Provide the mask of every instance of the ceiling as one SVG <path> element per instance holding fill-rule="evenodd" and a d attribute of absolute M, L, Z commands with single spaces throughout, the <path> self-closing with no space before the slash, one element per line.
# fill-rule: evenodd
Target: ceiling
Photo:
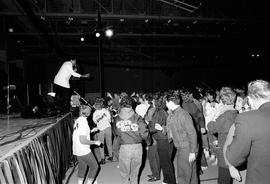
<path fill-rule="evenodd" d="M 265 44 L 268 39 L 266 28 L 266 6 L 263 2 L 257 3 L 250 0 L 224 0 L 220 1 L 210 0 L 96 0 L 0 0 L 1 48 L 8 50 L 8 57 L 12 59 L 23 58 L 31 60 L 52 61 L 68 56 L 76 57 L 80 61 L 86 64 L 96 65 L 101 55 L 105 65 L 112 66 L 159 67 L 197 66 L 201 67 L 212 65 L 218 62 L 225 63 L 231 63 L 234 58 L 247 58 L 254 54 L 258 53 L 262 55 L 265 51 Z M 114 36 L 110 38 L 105 37 L 97 38 L 93 35 L 97 29 L 104 30 L 111 27 L 114 31 Z M 84 43 L 79 39 L 84 36 Z M 100 20 L 97 16 L 100 11 Z"/>

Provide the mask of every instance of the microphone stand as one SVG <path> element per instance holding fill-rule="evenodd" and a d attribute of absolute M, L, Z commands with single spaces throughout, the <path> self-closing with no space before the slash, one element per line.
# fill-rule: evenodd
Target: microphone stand
<path fill-rule="evenodd" d="M 79 96 L 80 100 L 81 98 L 83 102 L 90 107 L 90 108 L 95 109 L 92 105 L 89 104 L 87 100 L 86 100 L 82 97 L 81 97 L 79 93 L 77 93 L 74 89 L 74 93 Z"/>

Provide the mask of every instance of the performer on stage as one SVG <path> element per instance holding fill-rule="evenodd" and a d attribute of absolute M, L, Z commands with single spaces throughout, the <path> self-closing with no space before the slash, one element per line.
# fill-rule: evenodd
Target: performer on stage
<path fill-rule="evenodd" d="M 61 112 L 65 111 L 69 109 L 69 101 L 71 93 L 70 92 L 70 85 L 69 81 L 71 76 L 73 76 L 79 78 L 89 78 L 90 76 L 90 74 L 86 74 L 82 75 L 78 73 L 75 72 L 73 68 L 74 67 L 76 66 L 76 59 L 72 59 L 69 61 L 64 62 L 56 75 L 54 79 L 54 90 L 56 94 L 56 102 L 58 107 Z"/>

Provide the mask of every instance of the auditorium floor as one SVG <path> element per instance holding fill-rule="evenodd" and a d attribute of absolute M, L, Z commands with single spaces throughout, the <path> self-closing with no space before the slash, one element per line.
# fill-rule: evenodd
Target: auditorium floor
<path fill-rule="evenodd" d="M 117 162 L 106 162 L 106 164 L 105 165 L 101 165 L 101 169 L 97 178 L 98 184 L 120 184 L 120 180 L 119 171 L 117 167 Z M 208 169 L 204 171 L 204 172 L 200 177 L 201 184 L 217 184 L 217 170 L 218 170 L 217 166 L 212 166 L 210 162 L 209 165 Z M 142 172 L 140 179 L 140 184 L 161 184 L 162 182 L 162 177 L 160 181 L 153 182 L 148 182 L 147 179 L 148 181 L 147 175 L 150 174 L 150 169 L 148 161 L 146 161 L 145 166 Z M 78 167 L 73 167 L 75 168 L 71 168 L 67 171 L 65 181 L 64 179 L 63 184 L 77 184 L 77 183 L 76 179 Z M 176 161 L 175 163 L 175 167 L 176 165 Z"/>

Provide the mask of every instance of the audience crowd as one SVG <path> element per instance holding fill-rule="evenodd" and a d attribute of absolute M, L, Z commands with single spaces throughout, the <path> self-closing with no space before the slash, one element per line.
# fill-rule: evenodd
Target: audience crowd
<path fill-rule="evenodd" d="M 149 183 L 163 179 L 162 184 L 199 184 L 199 176 L 208 168 L 208 164 L 217 165 L 218 169 L 218 184 L 244 183 L 249 184 L 267 184 L 270 180 L 270 106 L 270 84 L 263 80 L 257 80 L 249 83 L 246 89 L 234 89 L 228 86 L 224 86 L 217 90 L 207 89 L 198 86 L 192 89 L 181 89 L 155 92 L 151 93 L 135 93 L 129 94 L 125 92 L 117 93 L 106 93 L 105 98 L 97 97 L 93 103 L 91 112 L 87 118 L 90 129 L 87 133 L 91 132 L 91 150 L 94 154 L 98 163 L 103 164 L 110 162 L 117 162 L 123 183 L 138 183 L 139 171 L 142 164 L 142 155 L 145 150 L 150 166 L 151 172 L 146 179 Z M 91 173 L 89 181 L 93 182 L 97 166 L 93 160 L 95 171 Z M 82 171 L 80 171 L 79 181 L 81 182 Z M 176 159 L 176 168 L 174 168 L 174 159 Z M 78 156 L 79 160 L 83 160 L 82 156 Z"/>

